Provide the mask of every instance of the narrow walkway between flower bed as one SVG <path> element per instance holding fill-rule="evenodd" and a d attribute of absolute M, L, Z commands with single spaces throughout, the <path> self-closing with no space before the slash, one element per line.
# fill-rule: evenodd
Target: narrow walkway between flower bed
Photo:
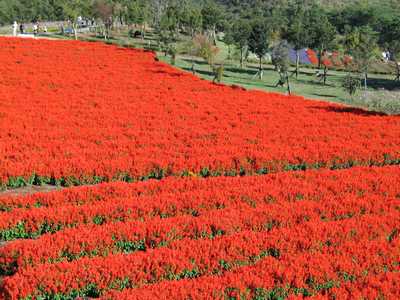
<path fill-rule="evenodd" d="M 0 191 L 0 197 L 5 196 L 16 196 L 32 194 L 39 193 L 56 191 L 64 188 L 59 186 L 45 185 L 40 186 L 30 185 L 26 185 L 28 186 L 18 188 L 16 189 L 10 189 L 2 191 Z"/>

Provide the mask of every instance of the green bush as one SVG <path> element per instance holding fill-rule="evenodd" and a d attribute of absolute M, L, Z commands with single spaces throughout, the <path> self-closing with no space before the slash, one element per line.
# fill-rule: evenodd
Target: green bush
<path fill-rule="evenodd" d="M 345 91 L 351 96 L 354 96 L 358 89 L 360 88 L 361 84 L 360 79 L 351 75 L 352 74 L 348 74 L 343 80 L 342 82 L 342 86 Z"/>

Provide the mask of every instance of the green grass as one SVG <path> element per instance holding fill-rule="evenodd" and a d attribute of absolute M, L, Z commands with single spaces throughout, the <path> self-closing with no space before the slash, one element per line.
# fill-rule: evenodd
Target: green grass
<path fill-rule="evenodd" d="M 315 75 L 316 69 L 302 68 L 298 78 L 292 77 L 291 82 L 292 93 L 314 99 L 321 99 L 326 101 L 350 104 L 355 104 L 351 97 L 341 88 L 341 81 L 347 73 L 338 71 L 329 71 L 328 76 L 327 84 L 323 85 Z M 255 64 L 249 64 L 242 69 L 234 62 L 226 62 L 225 60 L 223 83 L 239 85 L 249 89 L 256 89 L 282 93 L 286 93 L 286 87 L 274 87 L 279 80 L 279 76 L 272 65 L 264 65 L 264 76 L 261 81 L 256 75 L 258 69 Z M 386 75 L 370 75 L 370 87 L 369 92 L 371 93 L 380 88 L 393 89 L 399 86 L 393 82 L 392 76 Z M 209 66 L 200 59 L 196 58 L 195 63 L 196 74 L 205 79 L 211 80 L 215 77 Z M 175 66 L 184 70 L 191 71 L 191 57 L 179 56 L 176 60 Z M 170 58 L 159 54 L 159 59 L 170 64 Z"/>
<path fill-rule="evenodd" d="M 307 98 L 339 103 L 382 112 L 389 114 L 398 114 L 400 110 L 400 94 L 395 92 L 396 89 L 400 89 L 400 83 L 393 80 L 394 75 L 386 74 L 369 74 L 368 82 L 369 86 L 367 93 L 363 90 L 358 91 L 355 97 L 351 97 L 345 92 L 341 86 L 343 78 L 348 74 L 344 71 L 329 70 L 326 86 L 317 78 L 315 74 L 318 69 L 310 67 L 302 67 L 298 79 L 291 77 L 291 85 L 292 93 L 303 96 Z M 217 63 L 224 63 L 224 74 L 222 83 L 230 85 L 234 84 L 242 86 L 248 89 L 254 89 L 287 94 L 286 87 L 275 87 L 279 79 L 279 74 L 275 71 L 273 66 L 269 64 L 264 64 L 264 75 L 261 81 L 256 74 L 258 70 L 258 64 L 254 62 L 248 63 L 241 69 L 237 60 L 227 60 L 228 55 L 227 46 L 220 41 L 217 46 L 221 49 L 217 57 Z M 201 58 L 194 58 L 196 74 L 202 78 L 213 81 L 214 75 L 210 67 Z M 181 55 L 176 58 L 175 66 L 186 71 L 191 71 L 192 57 Z M 390 105 L 375 105 L 370 99 L 380 97 L 384 88 L 386 99 L 388 94 L 399 101 L 392 100 Z M 172 61 L 159 52 L 158 57 L 163 61 L 169 63 Z M 364 99 L 366 94 L 368 99 Z"/>

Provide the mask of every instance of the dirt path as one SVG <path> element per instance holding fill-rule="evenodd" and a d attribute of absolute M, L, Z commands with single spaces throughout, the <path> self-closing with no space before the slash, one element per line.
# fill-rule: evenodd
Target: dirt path
<path fill-rule="evenodd" d="M 59 190 L 63 188 L 61 187 L 49 185 L 38 186 L 28 185 L 29 186 L 19 188 L 17 189 L 9 189 L 4 191 L 0 191 L 0 197 L 3 196 L 16 196 L 27 195 L 36 193 L 41 192 L 49 192 Z"/>

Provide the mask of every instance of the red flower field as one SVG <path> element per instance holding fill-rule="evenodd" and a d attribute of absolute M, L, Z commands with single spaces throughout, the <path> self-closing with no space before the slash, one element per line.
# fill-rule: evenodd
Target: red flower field
<path fill-rule="evenodd" d="M 153 53 L 97 43 L 0 38 L 0 170 L 1 188 L 15 188 L 28 184 L 49 184 L 67 187 L 58 191 L 21 196 L 0 195 L 0 299 L 234 299 L 396 299 L 400 296 L 400 118 L 313 100 L 213 84 L 157 61 Z"/>
<path fill-rule="evenodd" d="M 350 170 L 326 171 L 287 172 L 271 175 L 230 178 L 188 179 L 168 179 L 156 182 L 103 184 L 95 187 L 83 187 L 32 196 L 1 198 L 3 220 L 0 231 L 3 239 L 12 241 L 0 249 L 1 273 L 11 275 L 3 280 L 3 297 L 15 299 L 31 296 L 64 297 L 76 295 L 96 297 L 101 296 L 105 299 L 155 299 L 157 294 L 163 299 L 195 299 L 208 298 L 212 295 L 219 299 L 232 294 L 255 296 L 259 293 L 275 293 L 290 296 L 350 297 L 350 295 L 400 295 L 398 276 L 400 270 L 399 191 L 400 171 L 398 167 L 368 168 L 357 167 Z"/>
<path fill-rule="evenodd" d="M 215 85 L 156 61 L 152 53 L 93 43 L 58 41 L 30 41 L 1 38 L 0 43 L 0 125 L 0 178 L 3 185 L 17 186 L 27 182 L 47 182 L 63 185 L 83 184 L 118 179 L 123 180 L 195 173 L 205 175 L 226 175 L 264 173 L 273 171 L 324 167 L 341 168 L 356 165 L 377 165 L 400 162 L 400 118 L 376 115 L 359 110 L 301 98 Z"/>

